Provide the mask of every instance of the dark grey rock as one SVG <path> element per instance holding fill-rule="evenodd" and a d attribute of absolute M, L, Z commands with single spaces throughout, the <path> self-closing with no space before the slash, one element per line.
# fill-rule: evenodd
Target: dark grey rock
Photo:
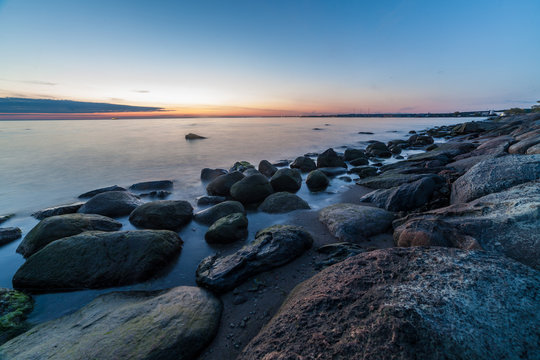
<path fill-rule="evenodd" d="M 213 205 L 221 203 L 227 200 L 227 198 L 223 196 L 202 196 L 197 198 L 197 205 L 200 206 Z"/>
<path fill-rule="evenodd" d="M 365 131 L 361 131 L 357 133 L 360 134 L 367 135 L 371 135 L 375 134 L 373 132 Z"/>
<path fill-rule="evenodd" d="M 330 182 L 327 176 L 322 171 L 318 170 L 314 170 L 309 173 L 306 179 L 306 185 L 308 186 L 309 190 L 314 192 L 321 191 L 325 189 L 326 189 Z"/>
<path fill-rule="evenodd" d="M 129 221 L 134 225 L 141 228 L 153 229 L 178 230 L 191 221 L 193 214 L 193 208 L 189 202 L 180 200 L 162 200 L 146 203 L 136 208 L 129 216 Z"/>
<path fill-rule="evenodd" d="M 243 213 L 239 212 L 228 215 L 219 219 L 213 224 L 209 228 L 205 235 L 206 242 L 215 243 L 227 244 L 246 238 L 248 234 L 248 219 Z"/>
<path fill-rule="evenodd" d="M 30 325 L 25 321 L 27 316 L 33 309 L 33 301 L 31 297 L 21 292 L 12 289 L 0 288 L 0 345 L 1 345 L 12 338 L 26 331 L 30 328 Z M 2 356 L 0 352 L 0 357 Z"/>
<path fill-rule="evenodd" d="M 422 146 L 429 145 L 434 143 L 434 139 L 431 136 L 427 135 L 421 135 L 415 134 L 410 137 L 409 136 L 408 143 L 412 146 Z"/>
<path fill-rule="evenodd" d="M 353 149 L 349 148 L 345 150 L 344 155 L 344 160 L 346 161 L 350 161 L 355 159 L 364 158 L 368 159 L 367 158 L 364 150 L 358 149 Z"/>
<path fill-rule="evenodd" d="M 185 135 L 185 139 L 188 140 L 193 140 L 206 139 L 206 137 L 192 133 L 188 133 L 190 134 Z"/>
<path fill-rule="evenodd" d="M 489 140 L 485 142 L 478 146 L 475 150 L 458 155 L 454 157 L 454 160 L 460 160 L 466 158 L 480 156 L 485 156 L 489 155 L 492 157 L 496 157 L 506 155 L 509 147 L 512 142 L 514 142 L 514 138 L 508 135 L 504 135 Z"/>
<path fill-rule="evenodd" d="M 242 172 L 242 173 L 248 169 L 253 169 L 255 168 L 254 165 L 253 165 L 247 161 L 237 161 L 229 170 L 229 172 L 232 172 L 237 171 Z"/>
<path fill-rule="evenodd" d="M 96 195 L 87 201 L 84 205 L 79 208 L 78 213 L 89 214 L 97 214 L 112 217 L 119 217 L 128 215 L 137 207 L 144 203 L 136 196 L 125 191 L 109 191 L 111 192 L 106 192 Z"/>
<path fill-rule="evenodd" d="M 240 202 L 236 201 L 225 201 L 206 209 L 198 212 L 194 214 L 194 220 L 198 222 L 206 225 L 210 225 L 214 223 L 219 219 L 225 216 L 235 213 L 245 213 L 244 206 Z"/>
<path fill-rule="evenodd" d="M 153 190 L 169 190 L 173 188 L 173 182 L 170 180 L 159 180 L 155 181 L 152 181 L 142 182 L 134 184 L 129 187 L 130 190 L 140 191 Z"/>
<path fill-rule="evenodd" d="M 300 171 L 296 169 L 283 168 L 278 170 L 272 177 L 270 180 L 270 184 L 271 184 L 274 191 L 279 192 L 281 191 L 294 192 L 298 191 L 301 187 L 302 179 Z"/>
<path fill-rule="evenodd" d="M 508 148 L 508 152 L 511 154 L 525 154 L 528 150 L 531 147 L 540 143 L 540 134 L 538 134 L 538 135 L 524 139 L 512 145 Z"/>
<path fill-rule="evenodd" d="M 142 193 L 138 195 L 139 197 L 146 198 L 153 198 L 164 199 L 172 194 L 172 192 L 164 190 L 156 190 L 146 193 Z"/>
<path fill-rule="evenodd" d="M 364 248 L 357 244 L 346 242 L 342 242 L 340 243 L 335 243 L 322 246 L 317 249 L 317 253 L 318 252 L 327 256 L 325 260 L 316 263 L 315 266 L 316 269 L 320 270 L 337 263 L 343 261 L 348 258 L 357 255 L 366 251 Z"/>
<path fill-rule="evenodd" d="M 273 189 L 267 178 L 263 174 L 259 175 L 253 175 L 246 177 L 232 185 L 230 192 L 232 197 L 236 200 L 244 204 L 248 204 L 261 202 L 268 196 L 273 193 Z"/>
<path fill-rule="evenodd" d="M 259 207 L 259 210 L 268 213 L 284 213 L 296 210 L 303 209 L 311 209 L 307 202 L 298 196 L 294 194 L 287 192 L 277 192 L 267 197 L 262 203 Z"/>
<path fill-rule="evenodd" d="M 288 160 L 280 160 L 272 164 L 273 166 L 280 167 L 284 167 L 289 165 L 290 161 Z"/>
<path fill-rule="evenodd" d="M 317 167 L 319 168 L 334 167 L 342 167 L 347 168 L 347 166 L 343 160 L 343 159 L 339 157 L 337 153 L 331 148 L 329 148 L 318 156 L 317 159 Z"/>
<path fill-rule="evenodd" d="M 470 152 L 476 148 L 475 144 L 467 142 L 449 142 L 438 145 L 438 147 L 433 150 L 429 151 L 425 153 L 412 155 L 408 157 L 408 160 L 413 161 L 440 159 L 446 158 L 446 162 L 449 162 L 449 159 L 453 158 L 461 154 Z"/>
<path fill-rule="evenodd" d="M 311 158 L 304 156 L 300 156 L 295 159 L 293 163 L 291 163 L 290 167 L 299 169 L 302 172 L 309 172 L 315 170 L 317 167 L 315 161 L 314 162 Z"/>
<path fill-rule="evenodd" d="M 433 174 L 427 173 L 419 173 L 405 174 L 397 172 L 392 172 L 388 171 L 376 176 L 372 177 L 368 177 L 364 179 L 357 180 L 356 183 L 359 185 L 375 189 L 387 189 L 416 181 L 425 177 L 429 176 L 433 176 Z"/>
<path fill-rule="evenodd" d="M 230 188 L 237 182 L 241 180 L 245 177 L 240 171 L 235 171 L 218 177 L 213 180 L 207 185 L 206 189 L 209 195 L 220 196 L 230 196 Z"/>
<path fill-rule="evenodd" d="M 359 166 L 361 167 L 356 167 L 349 169 L 348 173 L 360 175 L 358 176 L 361 178 L 365 178 L 375 176 L 377 175 L 377 169 L 376 167 L 368 166 Z"/>
<path fill-rule="evenodd" d="M 277 167 L 276 167 L 266 160 L 262 160 L 259 164 L 258 167 L 259 172 L 264 175 L 268 177 L 272 177 L 276 172 L 277 171 Z"/>
<path fill-rule="evenodd" d="M 327 176 L 329 177 L 333 177 L 347 173 L 347 169 L 346 168 L 338 167 L 325 167 L 317 169 L 322 172 Z"/>
<path fill-rule="evenodd" d="M 207 182 L 211 181 L 220 176 L 228 173 L 227 170 L 223 169 L 218 169 L 204 168 L 201 170 L 201 174 L 200 176 L 202 181 Z"/>
<path fill-rule="evenodd" d="M 126 189 L 122 187 L 116 186 L 118 185 L 115 185 L 111 186 L 97 189 L 90 191 L 89 191 L 78 196 L 78 198 L 90 198 L 98 194 L 111 191 L 126 191 Z"/>
<path fill-rule="evenodd" d="M 66 205 L 62 205 L 44 209 L 36 212 L 31 215 L 38 220 L 42 220 L 48 217 L 67 214 L 76 213 L 80 207 L 85 203 L 82 202 L 75 203 Z"/>
<path fill-rule="evenodd" d="M 350 164 L 353 166 L 360 166 L 367 165 L 369 164 L 369 160 L 366 158 L 357 158 L 352 160 L 351 159 Z"/>
<path fill-rule="evenodd" d="M 365 151 L 367 156 L 371 157 L 388 158 L 392 156 L 392 154 L 389 150 L 387 146 L 383 143 L 379 141 L 375 141 L 368 145 Z"/>
<path fill-rule="evenodd" d="M 0 228 L 0 246 L 4 245 L 13 241 L 20 238 L 22 236 L 22 232 L 20 228 L 16 227 L 9 227 L 5 228 Z"/>

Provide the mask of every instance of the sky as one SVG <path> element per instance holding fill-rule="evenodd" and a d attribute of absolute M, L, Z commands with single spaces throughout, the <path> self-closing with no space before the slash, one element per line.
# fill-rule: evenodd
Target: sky
<path fill-rule="evenodd" d="M 404 0 L 400 1 L 252 0 L 143 1 L 131 0 L 0 0 L 0 97 L 107 103 L 126 106 L 125 110 L 113 106 L 104 116 L 143 116 L 301 115 L 339 113 L 414 112 L 445 112 L 529 107 L 540 99 L 540 0 L 474 0 L 460 1 Z M 0 102 L 0 118 L 46 117 L 65 117 L 47 102 L 33 114 L 13 113 Z M 72 117 L 96 112 L 81 105 L 74 108 Z"/>

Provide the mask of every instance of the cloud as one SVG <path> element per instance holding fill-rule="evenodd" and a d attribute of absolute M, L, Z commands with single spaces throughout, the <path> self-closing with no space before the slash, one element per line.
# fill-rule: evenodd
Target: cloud
<path fill-rule="evenodd" d="M 148 107 L 102 103 L 87 102 L 64 100 L 40 99 L 6 97 L 0 99 L 0 113 L 15 114 L 20 114 L 24 113 L 28 114 L 37 113 L 92 113 L 127 112 L 140 112 L 163 111 L 163 108 L 155 107 Z"/>
<path fill-rule="evenodd" d="M 147 90 L 132 90 L 133 92 L 140 93 L 148 93 L 151 91 Z"/>
<path fill-rule="evenodd" d="M 22 83 L 39 85 L 54 86 L 58 85 L 58 83 L 51 82 L 47 81 L 35 80 L 13 80 L 2 78 L 0 78 L 0 80 L 10 82 L 15 82 Z"/>

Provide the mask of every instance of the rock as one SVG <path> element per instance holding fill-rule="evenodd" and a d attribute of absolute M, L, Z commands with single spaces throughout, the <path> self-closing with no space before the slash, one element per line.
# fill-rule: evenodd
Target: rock
<path fill-rule="evenodd" d="M 263 160 L 259 163 L 258 168 L 259 172 L 264 175 L 268 177 L 272 177 L 277 171 L 277 167 L 276 167 L 266 160 Z"/>
<path fill-rule="evenodd" d="M 136 208 L 129 216 L 129 221 L 134 225 L 141 228 L 152 229 L 178 230 L 191 221 L 193 214 L 193 208 L 189 202 L 180 200 L 162 200 L 146 203 Z"/>
<path fill-rule="evenodd" d="M 20 238 L 22 236 L 22 232 L 20 228 L 16 227 L 9 227 L 5 228 L 0 228 L 0 246 L 7 244 L 15 240 Z"/>
<path fill-rule="evenodd" d="M 352 160 L 351 159 L 350 164 L 353 166 L 360 166 L 367 165 L 369 164 L 369 160 L 365 158 L 357 158 Z"/>
<path fill-rule="evenodd" d="M 361 178 L 365 178 L 375 176 L 377 175 L 377 169 L 376 167 L 366 166 L 360 166 L 362 167 L 357 167 L 349 169 L 348 173 L 360 175 L 358 176 Z"/>
<path fill-rule="evenodd" d="M 155 275 L 174 259 L 180 251 L 183 243 L 176 233 L 166 230 L 141 230 L 137 231 L 103 232 L 91 231 L 54 241 L 33 255 L 18 269 L 13 278 L 13 286 L 18 289 L 26 289 L 34 291 L 49 292 L 118 286 L 132 284 L 146 280 Z"/>
<path fill-rule="evenodd" d="M 194 220 L 198 222 L 206 225 L 210 225 L 214 223 L 219 219 L 225 216 L 235 213 L 245 213 L 244 206 L 240 202 L 236 201 L 225 201 L 206 209 L 198 212 L 194 214 Z"/>
<path fill-rule="evenodd" d="M 39 220 L 43 220 L 45 218 L 53 216 L 68 214 L 76 213 L 80 207 L 85 203 L 82 202 L 75 203 L 48 208 L 38 211 L 32 214 L 33 217 Z"/>
<path fill-rule="evenodd" d="M 433 150 L 424 153 L 412 155 L 408 157 L 408 161 L 412 161 L 429 160 L 438 159 L 440 160 L 446 158 L 446 162 L 449 162 L 449 159 L 453 158 L 461 154 L 470 152 L 476 148 L 475 144 L 467 142 L 448 142 L 439 145 L 438 147 Z"/>
<path fill-rule="evenodd" d="M 299 170 L 295 169 L 284 168 L 278 170 L 272 177 L 270 180 L 273 190 L 277 192 L 281 191 L 296 192 L 301 188 L 302 180 L 301 174 Z"/>
<path fill-rule="evenodd" d="M 368 237 L 386 232 L 391 226 L 394 215 L 388 211 L 374 207 L 357 205 L 355 204 L 342 203 L 329 206 L 322 209 L 319 213 L 319 219 L 329 230 L 332 235 L 342 241 L 357 243 L 358 242 L 367 240 Z"/>
<path fill-rule="evenodd" d="M 104 216 L 93 214 L 67 214 L 46 218 L 38 223 L 25 237 L 18 247 L 16 252 L 21 254 L 26 258 L 40 250 L 50 243 L 59 239 L 72 236 L 87 231 L 118 231 L 122 226 L 122 224 L 110 218 Z"/>
<path fill-rule="evenodd" d="M 375 133 L 371 132 L 365 131 L 362 131 L 358 132 L 358 134 L 368 135 L 372 135 Z"/>
<path fill-rule="evenodd" d="M 262 175 L 259 171 L 254 168 L 248 168 L 250 169 L 246 169 L 243 173 L 245 177 L 247 177 L 253 175 Z"/>
<path fill-rule="evenodd" d="M 538 343 L 538 302 L 540 283 L 540 273 L 514 261 L 480 251 L 463 251 L 445 248 L 392 248 L 363 253 L 328 268 L 297 286 L 290 294 L 275 316 L 242 351 L 238 359 L 436 359 L 497 359 L 540 358 Z"/>
<path fill-rule="evenodd" d="M 486 122 L 479 122 L 473 121 L 457 125 L 452 129 L 452 134 L 455 135 L 460 135 L 474 133 L 484 132 L 484 131 L 492 129 L 494 124 L 490 124 Z"/>
<path fill-rule="evenodd" d="M 503 135 L 492 139 L 485 142 L 478 146 L 475 150 L 461 154 L 462 155 L 455 156 L 455 160 L 459 160 L 471 157 L 484 156 L 490 155 L 492 157 L 496 157 L 506 155 L 509 145 L 514 141 L 513 137 L 507 135 Z"/>
<path fill-rule="evenodd" d="M 527 155 L 540 154 L 540 143 L 535 145 L 534 145 L 528 148 L 526 152 Z"/>
<path fill-rule="evenodd" d="M 511 154 L 525 154 L 529 148 L 540 143 L 540 135 L 538 135 L 533 137 L 527 138 L 516 143 L 512 145 L 508 148 L 508 152 Z"/>
<path fill-rule="evenodd" d="M 317 157 L 317 168 L 332 167 L 342 167 L 347 168 L 347 165 L 345 163 L 332 148 L 329 148 Z"/>
<path fill-rule="evenodd" d="M 427 135 L 420 135 L 416 134 L 409 137 L 408 142 L 411 146 L 422 146 L 429 145 L 434 143 L 434 139 L 431 136 Z"/>
<path fill-rule="evenodd" d="M 198 135 L 193 133 L 188 133 L 190 134 L 185 135 L 185 139 L 188 140 L 194 140 L 203 139 L 207 139 L 206 137 Z"/>
<path fill-rule="evenodd" d="M 218 169 L 204 168 L 201 170 L 201 174 L 200 176 L 201 180 L 205 182 L 209 182 L 220 176 L 224 175 L 228 173 L 227 170 L 223 169 Z"/>
<path fill-rule="evenodd" d="M 207 185 L 206 189 L 209 195 L 220 196 L 230 196 L 230 188 L 237 182 L 243 179 L 244 175 L 239 171 L 235 171 L 218 177 L 213 180 Z"/>
<path fill-rule="evenodd" d="M 337 179 L 347 182 L 352 182 L 352 181 L 351 177 L 347 176 L 342 176 Z"/>
<path fill-rule="evenodd" d="M 349 148 L 345 150 L 344 155 L 344 160 L 346 161 L 350 161 L 356 159 L 362 158 L 366 159 L 366 155 L 364 150 L 358 149 L 353 149 Z"/>
<path fill-rule="evenodd" d="M 323 130 L 322 128 L 313 128 L 312 130 L 318 131 Z"/>
<path fill-rule="evenodd" d="M 1 215 L 0 218 L 0 224 L 4 223 L 5 222 L 14 216 L 14 214 L 10 214 L 6 215 Z"/>
<path fill-rule="evenodd" d="M 221 203 L 227 200 L 227 198 L 222 196 L 201 196 L 197 198 L 197 205 L 200 206 L 213 205 Z"/>
<path fill-rule="evenodd" d="M 194 359 L 198 354 L 212 339 L 217 331 L 223 307 L 221 301 L 205 290 L 195 287 L 183 286 L 161 291 L 129 291 L 108 293 L 100 296 L 76 312 L 36 326 L 30 331 L 10 341 L 0 348 L 0 357 L 12 359 L 119 359 Z"/>
<path fill-rule="evenodd" d="M 383 143 L 379 141 L 375 141 L 368 145 L 365 151 L 367 156 L 372 157 L 388 158 L 392 156 L 392 154 L 389 150 L 387 146 Z"/>
<path fill-rule="evenodd" d="M 249 277 L 285 264 L 298 257 L 312 246 L 313 240 L 311 235 L 300 227 L 285 225 L 275 225 L 258 232 L 253 242 L 243 247 L 233 254 L 221 257 L 216 255 L 205 258 L 199 265 L 196 272 L 196 280 L 198 285 L 209 289 L 217 293 L 222 293 L 230 290 L 241 284 Z"/>
<path fill-rule="evenodd" d="M 32 312 L 33 308 L 33 301 L 31 297 L 21 292 L 14 290 L 4 288 L 0 288 L 0 345 L 14 337 L 26 331 L 30 328 L 30 325 L 25 321 L 28 314 Z"/>
<path fill-rule="evenodd" d="M 309 172 L 315 170 L 317 167 L 315 161 L 308 157 L 303 156 L 297 157 L 290 166 L 292 168 L 296 168 L 300 170 L 302 172 Z"/>
<path fill-rule="evenodd" d="M 314 192 L 321 191 L 326 189 L 330 182 L 328 178 L 322 171 L 318 170 L 314 170 L 309 173 L 306 179 L 306 185 L 308 186 L 309 190 Z"/>
<path fill-rule="evenodd" d="M 106 192 L 96 195 L 87 201 L 84 205 L 79 208 L 78 213 L 89 214 L 97 214 L 112 217 L 119 217 L 128 215 L 137 207 L 144 203 L 136 196 L 125 191 L 109 191 L 111 192 Z"/>
<path fill-rule="evenodd" d="M 284 167 L 289 165 L 290 161 L 288 160 L 280 160 L 272 164 L 273 166 L 280 167 Z"/>
<path fill-rule="evenodd" d="M 287 192 L 277 192 L 267 197 L 262 203 L 259 207 L 259 210 L 268 213 L 284 213 L 296 210 L 303 209 L 311 209 L 307 202 L 298 196 L 294 194 Z"/>
<path fill-rule="evenodd" d="M 481 155 L 477 156 L 467 157 L 447 164 L 447 167 L 455 169 L 462 174 L 469 170 L 470 168 L 479 163 L 486 160 L 493 158 L 493 156 L 491 155 Z"/>
<path fill-rule="evenodd" d="M 348 258 L 357 255 L 366 251 L 360 245 L 352 243 L 344 242 L 339 243 L 335 243 L 322 246 L 316 250 L 318 252 L 327 255 L 326 259 L 315 264 L 315 269 L 320 270 L 337 263 L 343 261 Z"/>
<path fill-rule="evenodd" d="M 423 178 L 427 176 L 432 176 L 432 174 L 426 173 L 420 173 L 404 174 L 397 172 L 388 171 L 376 176 L 372 177 L 368 177 L 364 179 L 357 180 L 356 183 L 359 185 L 375 189 L 387 189 L 416 181 Z"/>
<path fill-rule="evenodd" d="M 398 155 L 402 152 L 402 148 L 398 146 L 391 146 L 393 147 L 389 147 L 389 151 L 394 155 Z"/>
<path fill-rule="evenodd" d="M 347 169 L 346 168 L 338 167 L 326 167 L 322 168 L 319 168 L 318 170 L 324 173 L 326 176 L 333 177 L 347 173 Z"/>
<path fill-rule="evenodd" d="M 409 146 L 409 142 L 407 140 L 397 139 L 393 139 L 395 140 L 391 140 L 387 143 L 387 147 L 389 148 L 394 147 L 407 147 Z"/>
<path fill-rule="evenodd" d="M 246 238 L 248 234 L 248 219 L 243 213 L 239 212 L 228 215 L 217 220 L 208 230 L 205 235 L 206 241 L 210 243 L 218 243 L 227 244 Z"/>
<path fill-rule="evenodd" d="M 77 197 L 80 198 L 90 198 L 98 194 L 111 191 L 126 191 L 126 189 L 122 187 L 116 186 L 118 185 L 114 185 L 112 186 L 106 187 L 93 190 L 82 194 Z"/>
<path fill-rule="evenodd" d="M 156 181 L 152 181 L 142 182 L 134 184 L 129 187 L 130 190 L 140 191 L 153 190 L 169 190 L 173 188 L 173 182 L 170 180 L 160 180 Z"/>
<path fill-rule="evenodd" d="M 319 154 L 315 152 L 307 152 L 309 153 L 305 153 L 304 156 L 305 157 L 317 157 Z"/>
<path fill-rule="evenodd" d="M 460 177 L 452 184 L 452 188 L 450 202 L 453 204 L 461 202 L 467 202 L 485 195 L 503 190 L 519 184 L 538 179 L 540 179 L 540 155 L 511 155 L 487 160 L 479 163 L 470 168 L 464 175 Z"/>
<path fill-rule="evenodd" d="M 162 190 L 155 190 L 147 193 L 143 193 L 139 194 L 139 197 L 146 198 L 146 197 L 163 199 L 171 195 L 172 194 L 170 191 Z"/>
<path fill-rule="evenodd" d="M 240 162 L 235 162 L 235 163 L 229 170 L 229 172 L 240 171 L 238 172 L 243 172 L 247 170 L 248 169 L 253 169 L 255 168 L 252 164 L 247 161 L 238 161 Z"/>
<path fill-rule="evenodd" d="M 396 187 L 388 189 L 382 189 L 376 190 L 365 195 L 359 200 L 362 202 L 370 202 L 381 208 L 394 212 L 411 210 L 422 206 L 428 203 L 432 199 L 434 192 L 438 190 L 443 185 L 444 180 L 437 176 L 425 177 L 416 181 Z"/>
<path fill-rule="evenodd" d="M 248 204 L 261 202 L 268 196 L 273 193 L 273 189 L 267 178 L 263 174 L 259 175 L 255 175 L 249 176 L 237 182 L 232 186 L 230 191 L 231 195 L 234 199 L 239 201 L 243 204 Z"/>

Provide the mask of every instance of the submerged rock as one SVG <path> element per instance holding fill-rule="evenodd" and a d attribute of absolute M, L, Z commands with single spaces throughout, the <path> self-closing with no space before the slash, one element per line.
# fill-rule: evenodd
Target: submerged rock
<path fill-rule="evenodd" d="M 122 187 L 115 185 L 107 187 L 106 187 L 93 190 L 89 191 L 78 196 L 78 198 L 90 198 L 98 194 L 111 191 L 126 191 L 126 189 Z"/>
<path fill-rule="evenodd" d="M 366 158 L 360 157 L 362 158 L 356 158 L 352 160 L 349 161 L 352 166 L 360 166 L 367 165 L 369 164 L 369 160 Z"/>
<path fill-rule="evenodd" d="M 302 172 L 309 172 L 315 170 L 317 167 L 316 163 L 311 158 L 304 156 L 300 156 L 295 159 L 293 163 L 290 164 L 290 167 L 299 169 Z"/>
<path fill-rule="evenodd" d="M 33 308 L 33 301 L 31 297 L 19 291 L 4 288 L 0 288 L 0 345 L 14 337 L 26 331 L 30 328 L 30 325 L 25 321 L 28 314 L 32 312 Z"/>
<path fill-rule="evenodd" d="M 224 244 L 231 243 L 238 240 L 244 239 L 248 234 L 248 219 L 243 213 L 239 212 L 228 215 L 219 219 L 213 224 L 209 228 L 205 235 L 206 241 L 210 243 L 220 243 Z"/>
<path fill-rule="evenodd" d="M 296 210 L 303 209 L 311 209 L 308 203 L 297 195 L 286 192 L 279 192 L 271 195 L 266 198 L 259 207 L 259 210 L 268 213 L 284 213 Z"/>
<path fill-rule="evenodd" d="M 299 170 L 295 169 L 284 168 L 278 170 L 272 177 L 270 180 L 273 190 L 277 192 L 285 191 L 290 192 L 297 192 L 301 188 L 302 180 L 301 174 Z"/>
<path fill-rule="evenodd" d="M 211 181 L 207 186 L 206 189 L 209 195 L 214 196 L 230 196 L 230 190 L 232 186 L 237 182 L 241 180 L 245 177 L 241 172 L 237 171 L 233 171 L 233 172 L 220 176 Z"/>
<path fill-rule="evenodd" d="M 0 246 L 7 244 L 15 240 L 20 238 L 22 236 L 22 232 L 20 228 L 16 227 L 9 227 L 5 228 L 0 228 Z"/>
<path fill-rule="evenodd" d="M 190 222 L 193 215 L 193 208 L 189 202 L 180 200 L 160 200 L 162 201 L 157 201 L 146 203 L 138 207 L 130 214 L 129 219 L 132 224 L 138 227 L 150 229 L 156 229 L 177 230 Z"/>
<path fill-rule="evenodd" d="M 254 175 L 246 177 L 232 185 L 230 192 L 232 197 L 244 204 L 248 204 L 261 202 L 268 196 L 273 193 L 273 189 L 268 179 L 262 174 Z"/>
<path fill-rule="evenodd" d="M 122 226 L 122 224 L 110 218 L 104 216 L 93 214 L 67 214 L 46 218 L 38 223 L 25 237 L 18 247 L 16 252 L 21 254 L 25 257 L 28 257 L 52 242 L 62 238 L 69 237 L 87 231 L 118 231 Z"/>
<path fill-rule="evenodd" d="M 42 220 L 45 218 L 53 216 L 68 214 L 76 213 L 79 209 L 84 203 L 82 202 L 75 203 L 66 205 L 62 205 L 44 209 L 36 212 L 31 215 L 38 220 Z"/>
<path fill-rule="evenodd" d="M 227 200 L 227 198 L 223 196 L 202 196 L 197 198 L 197 205 L 200 206 L 213 205 L 221 203 Z"/>
<path fill-rule="evenodd" d="M 106 192 L 96 195 L 86 202 L 78 211 L 78 213 L 89 214 L 97 214 L 112 217 L 119 217 L 128 215 L 137 207 L 144 203 L 136 196 L 125 191 L 109 191 L 111 192 Z"/>
<path fill-rule="evenodd" d="M 179 254 L 183 243 L 176 233 L 166 230 L 141 230 L 139 231 L 104 232 L 92 231 L 54 241 L 32 256 L 18 269 L 13 278 L 13 286 L 18 289 L 25 289 L 42 292 L 51 292 L 91 288 L 100 288 L 132 284 L 146 280 L 160 271 Z"/>
<path fill-rule="evenodd" d="M 236 287 L 245 281 L 249 277 L 285 264 L 299 256 L 312 246 L 313 240 L 310 234 L 301 228 L 288 225 L 275 225 L 258 232 L 253 242 L 230 255 L 221 257 L 216 255 L 205 258 L 199 265 L 196 272 L 196 283 L 217 293 L 223 293 Z"/>
<path fill-rule="evenodd" d="M 241 213 L 245 214 L 245 210 L 243 205 L 237 201 L 225 201 L 206 209 L 198 212 L 194 214 L 194 220 L 198 222 L 206 225 L 210 225 L 214 223 L 219 219 L 225 216 L 235 213 Z"/>
<path fill-rule="evenodd" d="M 0 224 L 4 223 L 5 222 L 14 216 L 14 214 L 10 214 L 6 215 L 1 215 L 0 218 Z"/>
<path fill-rule="evenodd" d="M 206 139 L 208 138 L 197 134 L 192 133 L 188 133 L 185 137 L 186 140 L 195 140 L 202 139 Z"/>
<path fill-rule="evenodd" d="M 377 175 L 377 169 L 376 167 L 368 166 L 359 166 L 361 167 L 356 167 L 349 169 L 348 173 L 355 174 L 356 174 L 361 178 L 365 178 L 375 176 Z"/>
<path fill-rule="evenodd" d="M 394 248 L 368 252 L 356 256 L 328 268 L 297 286 L 290 294 L 275 316 L 243 350 L 238 359 L 439 359 L 497 359 L 540 358 L 537 325 L 540 320 L 538 305 L 540 273 L 506 258 L 479 251 L 463 251 L 445 248 Z"/>
<path fill-rule="evenodd" d="M 161 291 L 133 291 L 108 293 L 100 296 L 76 312 L 39 325 L 0 347 L 0 357 L 12 359 L 42 359 L 46 358 L 79 360 L 94 359 L 167 359 L 185 360 L 194 359 L 197 355 L 212 339 L 217 331 L 223 307 L 221 301 L 204 289 L 183 286 Z"/>
<path fill-rule="evenodd" d="M 173 182 L 170 180 L 160 180 L 156 181 L 152 181 L 142 182 L 134 184 L 129 187 L 130 190 L 142 191 L 151 190 L 169 190 L 173 188 Z"/>
<path fill-rule="evenodd" d="M 325 190 L 328 186 L 330 182 L 327 176 L 322 171 L 318 170 L 314 170 L 309 173 L 306 179 L 306 184 L 308 187 L 310 191 L 315 192 Z"/>

